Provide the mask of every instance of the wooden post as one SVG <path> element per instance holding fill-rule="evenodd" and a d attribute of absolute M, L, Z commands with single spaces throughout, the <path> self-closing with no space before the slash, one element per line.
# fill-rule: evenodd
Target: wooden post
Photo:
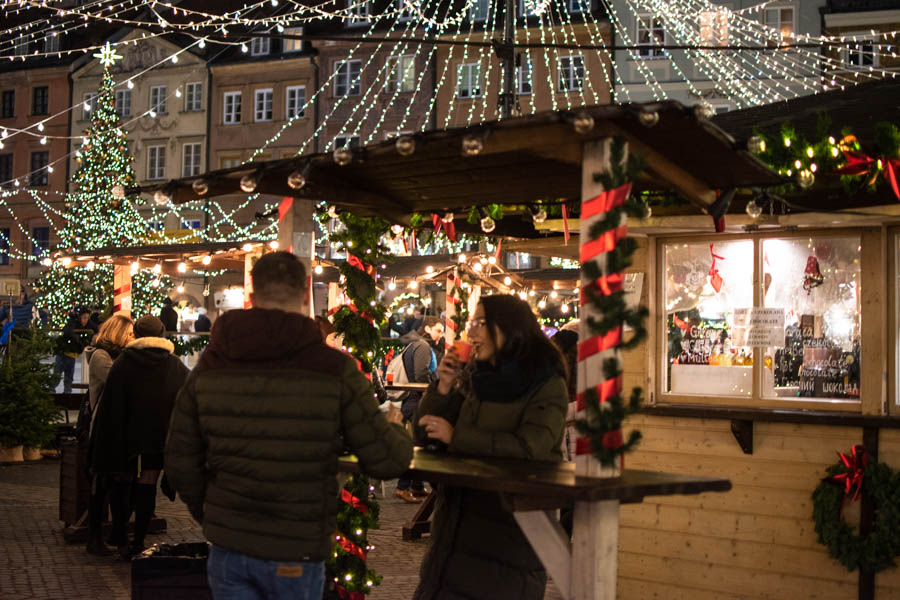
<path fill-rule="evenodd" d="M 308 275 L 309 307 L 309 316 L 314 317 L 315 313 L 313 298 L 312 277 L 313 260 L 315 253 L 315 234 L 317 226 L 314 221 L 315 207 L 315 200 L 285 197 L 282 201 L 279 210 L 279 226 L 278 235 L 279 249 L 291 252 L 297 256 L 304 264 Z"/>
<path fill-rule="evenodd" d="M 572 569 L 574 596 L 576 600 L 615 600 L 616 591 L 619 501 L 576 502 L 573 528 Z M 594 181 L 594 174 L 609 169 L 611 138 L 587 141 L 583 147 L 582 170 L 582 205 L 605 191 L 602 184 Z M 601 384 L 605 379 L 603 364 L 609 358 L 618 357 L 619 351 L 614 347 L 586 357 L 579 356 L 577 376 L 577 389 L 580 394 Z M 581 442 L 576 460 L 576 473 L 583 476 L 602 477 L 617 477 L 620 469 L 614 467 L 603 467 L 590 453 L 585 444 Z M 580 240 L 582 252 L 582 262 L 589 260 L 596 262 L 605 271 L 607 251 L 592 257 L 584 256 L 585 245 L 591 240 L 590 231 L 593 224 L 606 216 L 605 212 L 585 218 L 583 210 L 580 225 Z M 602 317 L 589 303 L 582 307 L 579 329 L 579 344 L 595 337 L 587 324 L 591 316 Z M 582 275 L 582 285 L 593 284 Z M 585 413 L 582 408 L 578 415 L 581 419 Z M 627 219 L 623 214 L 621 225 Z"/>
<path fill-rule="evenodd" d="M 132 306 L 132 298 L 131 291 L 132 281 L 130 267 L 129 265 L 114 264 L 114 313 L 124 312 L 130 315 Z"/>

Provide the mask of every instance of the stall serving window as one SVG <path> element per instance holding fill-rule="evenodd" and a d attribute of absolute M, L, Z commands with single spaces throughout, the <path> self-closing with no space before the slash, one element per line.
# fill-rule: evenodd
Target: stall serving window
<path fill-rule="evenodd" d="M 845 405 L 850 407 L 860 402 L 860 322 L 861 240 L 860 235 L 827 233 L 819 234 L 783 234 L 666 241 L 659 244 L 662 316 L 660 392 L 664 400 L 768 406 L 779 403 Z"/>

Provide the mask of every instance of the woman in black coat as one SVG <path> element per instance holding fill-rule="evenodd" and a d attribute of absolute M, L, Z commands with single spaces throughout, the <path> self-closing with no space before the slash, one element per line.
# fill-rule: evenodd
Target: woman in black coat
<path fill-rule="evenodd" d="M 189 371 L 173 353 L 174 345 L 163 337 L 165 330 L 163 323 L 155 317 L 145 316 L 136 322 L 134 328 L 135 340 L 128 344 L 110 370 L 92 432 L 91 465 L 94 472 L 111 474 L 115 482 L 110 496 L 113 524 L 111 542 L 118 546 L 120 554 L 126 558 L 142 550 L 147 529 L 155 507 L 157 481 L 163 468 L 163 453 L 171 414 L 176 396 Z M 134 538 L 129 548 L 126 528 L 133 507 L 135 514 Z"/>

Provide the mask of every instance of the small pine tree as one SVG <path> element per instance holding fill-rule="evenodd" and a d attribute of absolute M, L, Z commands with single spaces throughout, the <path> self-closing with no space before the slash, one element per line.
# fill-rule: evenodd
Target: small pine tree
<path fill-rule="evenodd" d="M 146 240 L 146 225 L 134 205 L 140 199 L 135 196 L 114 197 L 113 188 L 117 186 L 124 188 L 134 185 L 136 180 L 126 138 L 115 109 L 114 82 L 106 65 L 95 102 L 90 129 L 85 131 L 83 144 L 76 154 L 76 159 L 81 166 L 71 179 L 75 190 L 67 195 L 66 225 L 60 232 L 59 249 L 66 255 L 106 248 L 142 245 Z M 34 286 L 39 294 L 38 305 L 50 314 L 52 324 L 58 328 L 65 324 L 67 314 L 79 306 L 111 307 L 113 270 L 112 265 L 98 264 L 92 269 L 81 267 L 65 268 L 55 261 L 42 275 Z M 155 276 L 146 272 L 139 272 L 132 278 L 133 314 L 137 318 L 160 306 L 163 298 L 172 285 L 170 278 Z"/>

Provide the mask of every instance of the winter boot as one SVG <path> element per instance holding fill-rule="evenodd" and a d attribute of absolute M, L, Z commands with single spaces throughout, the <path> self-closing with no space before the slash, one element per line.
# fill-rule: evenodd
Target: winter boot
<path fill-rule="evenodd" d="M 156 484 L 144 484 L 138 483 L 135 487 L 135 512 L 134 535 L 131 547 L 131 552 L 132 556 L 138 554 L 144 550 L 144 542 L 147 531 L 155 509 L 157 488 Z"/>
<path fill-rule="evenodd" d="M 128 549 L 128 534 L 127 529 L 133 508 L 132 495 L 132 488 L 134 484 L 130 481 L 114 481 L 109 494 L 110 508 L 112 515 L 112 530 L 108 541 L 109 545 L 121 549 Z"/>

